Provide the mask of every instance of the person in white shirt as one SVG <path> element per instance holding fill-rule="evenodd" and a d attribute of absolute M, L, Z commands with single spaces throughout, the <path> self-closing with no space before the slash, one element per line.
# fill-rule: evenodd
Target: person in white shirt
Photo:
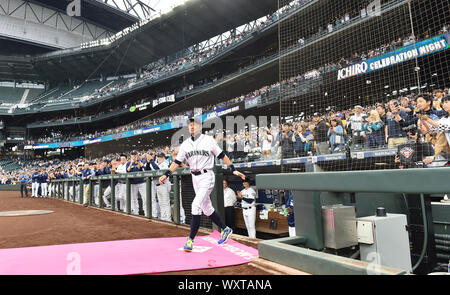
<path fill-rule="evenodd" d="M 116 198 L 118 201 L 121 209 L 125 212 L 127 212 L 126 191 L 126 180 L 122 179 L 120 179 L 118 183 L 119 187 L 119 193 L 117 197 Z M 126 169 L 127 161 L 127 157 L 125 154 L 121 154 L 120 157 L 120 163 L 117 168 L 116 171 L 117 174 L 123 174 L 127 173 L 127 167 Z"/>
<path fill-rule="evenodd" d="M 265 159 L 266 159 L 270 158 L 273 138 L 269 129 L 266 129 L 264 133 L 264 137 L 262 147 L 262 152 Z"/>
<path fill-rule="evenodd" d="M 235 225 L 234 205 L 235 205 L 237 198 L 236 199 L 236 194 L 233 189 L 231 189 L 228 185 L 228 181 L 224 179 L 223 181 L 224 193 L 224 197 L 225 217 L 225 222 L 230 228 L 234 229 Z"/>
<path fill-rule="evenodd" d="M 246 226 L 248 233 L 249 238 L 256 238 L 256 228 L 255 224 L 256 220 L 256 197 L 257 195 L 254 189 L 250 187 L 250 179 L 245 179 L 243 183 L 244 188 L 242 191 L 238 191 L 238 198 L 242 200 L 242 206 L 243 216 Z"/>
<path fill-rule="evenodd" d="M 156 189 L 159 207 L 160 209 L 161 219 L 165 221 L 172 221 L 170 202 L 170 194 L 171 184 L 169 180 L 168 180 L 162 184 L 156 184 Z M 165 160 L 165 154 L 161 152 L 157 156 L 157 164 L 160 170 L 166 170 L 170 168 Z M 153 199 L 152 201 L 152 207 L 153 205 Z"/>
<path fill-rule="evenodd" d="M 353 139 L 353 143 L 356 144 L 362 144 L 364 143 L 364 139 L 362 135 L 362 128 L 363 116 L 364 114 L 362 113 L 363 109 L 362 106 L 356 106 L 355 109 L 355 114 L 350 117 L 350 121 L 349 124 L 352 131 Z"/>

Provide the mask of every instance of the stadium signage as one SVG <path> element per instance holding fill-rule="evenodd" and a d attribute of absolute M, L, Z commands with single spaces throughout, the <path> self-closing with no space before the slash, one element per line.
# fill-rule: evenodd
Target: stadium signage
<path fill-rule="evenodd" d="M 342 80 L 374 71 L 386 68 L 390 66 L 405 62 L 436 52 L 448 49 L 450 46 L 445 38 L 449 36 L 437 36 L 402 48 L 398 50 L 361 62 L 339 70 L 337 80 Z"/>
<path fill-rule="evenodd" d="M 95 143 L 104 142 L 121 139 L 123 138 L 127 138 L 139 135 L 180 128 L 180 124 L 176 120 L 168 123 L 160 125 L 151 126 L 147 127 L 114 134 L 104 136 L 92 139 L 82 141 L 62 142 L 58 142 L 46 144 L 38 144 L 33 146 L 33 149 L 53 149 L 63 147 L 78 147 Z M 240 110 L 242 106 L 238 105 L 228 109 L 224 107 L 209 113 L 203 114 L 199 117 L 203 122 L 211 118 L 220 117 L 239 110 Z"/>

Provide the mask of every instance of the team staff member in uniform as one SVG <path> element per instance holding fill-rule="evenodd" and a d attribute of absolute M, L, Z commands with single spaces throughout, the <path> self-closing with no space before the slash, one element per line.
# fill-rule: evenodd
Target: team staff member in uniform
<path fill-rule="evenodd" d="M 184 247 L 185 251 L 190 252 L 193 248 L 193 242 L 200 226 L 201 216 L 203 212 L 208 217 L 217 225 L 221 228 L 221 238 L 217 243 L 222 244 L 226 242 L 232 233 L 232 229 L 224 224 L 213 207 L 210 198 L 210 194 L 214 188 L 215 178 L 213 171 L 215 157 L 222 160 L 232 170 L 234 175 L 238 176 L 245 180 L 245 175 L 237 171 L 230 160 L 218 145 L 213 137 L 202 134 L 202 121 L 192 118 L 188 121 L 191 137 L 184 141 L 180 147 L 176 159 L 171 163 L 170 168 L 159 180 L 162 185 L 170 175 L 186 160 L 191 170 L 193 184 L 195 193 L 195 197 L 192 203 L 192 211 L 191 232 Z"/>
<path fill-rule="evenodd" d="M 244 190 L 238 192 L 238 198 L 242 200 L 242 206 L 243 216 L 246 226 L 248 233 L 249 238 L 256 238 L 256 229 L 255 225 L 256 219 L 256 193 L 254 189 L 250 187 L 250 179 L 245 179 L 243 183 Z"/>
<path fill-rule="evenodd" d="M 41 189 L 41 197 L 46 197 L 48 192 L 47 189 L 48 185 L 47 187 L 48 174 L 45 169 L 42 169 L 39 180 L 40 185 Z"/>
<path fill-rule="evenodd" d="M 131 178 L 130 181 L 131 191 L 130 189 L 131 197 L 131 214 L 139 214 L 139 210 L 138 193 L 140 193 L 143 204 L 146 204 L 146 186 L 144 178 Z M 138 151 L 131 151 L 131 159 L 126 165 L 127 173 L 142 172 L 144 165 L 138 158 Z M 144 205 L 145 216 L 147 216 L 146 210 L 148 208 Z"/>
<path fill-rule="evenodd" d="M 159 208 L 160 206 L 161 219 L 165 221 L 171 221 L 172 219 L 171 213 L 170 198 L 170 194 L 171 184 L 169 180 L 165 180 L 164 184 L 158 185 L 156 187 L 157 196 L 158 200 Z M 160 170 L 166 170 L 170 168 L 165 160 L 165 154 L 161 152 L 157 156 L 157 164 Z"/>
<path fill-rule="evenodd" d="M 151 184 L 151 191 L 152 213 L 152 217 L 155 218 L 160 218 L 160 208 L 156 197 L 157 191 L 157 187 L 160 186 L 159 181 L 157 178 L 153 178 Z M 145 154 L 147 161 L 146 165 L 144 166 L 144 170 L 147 171 L 151 171 L 158 170 L 160 169 L 156 162 L 154 161 L 154 157 L 153 153 L 147 153 L 149 154 Z"/>
<path fill-rule="evenodd" d="M 27 174 L 23 172 L 19 175 L 18 180 L 18 181 L 20 184 L 21 198 L 23 198 L 23 193 L 25 190 L 25 197 L 28 197 L 28 190 L 27 186 L 28 186 L 30 180 L 28 174 Z"/>
<path fill-rule="evenodd" d="M 89 163 L 86 162 L 82 171 L 82 175 L 84 187 L 83 201 L 83 206 L 86 207 L 88 206 L 90 199 L 90 189 L 89 191 L 90 183 L 90 177 L 95 175 L 95 173 L 91 170 L 89 166 L 90 166 Z"/>
<path fill-rule="evenodd" d="M 39 177 L 39 173 L 38 170 L 34 170 L 34 173 L 33 173 L 31 178 L 32 182 L 32 192 L 31 197 L 38 197 L 39 182 L 38 181 Z"/>
<path fill-rule="evenodd" d="M 111 182 L 109 181 L 105 181 L 101 183 L 103 184 L 106 182 L 108 184 L 104 185 L 105 189 L 103 195 L 102 194 L 103 201 L 107 209 L 111 207 L 111 203 L 108 199 L 108 197 L 111 193 Z M 111 174 L 111 170 L 112 168 L 110 160 L 105 158 L 102 163 L 100 167 L 100 168 L 102 175 L 109 175 Z"/>
<path fill-rule="evenodd" d="M 296 236 L 295 225 L 294 213 L 294 209 L 293 194 L 290 192 L 288 192 L 288 199 L 286 200 L 286 204 L 285 204 L 287 212 L 287 219 L 289 230 L 289 237 L 291 237 Z"/>
<path fill-rule="evenodd" d="M 124 211 L 122 212 L 127 212 L 126 191 L 126 180 L 122 179 L 120 179 L 118 184 L 119 186 L 119 190 L 117 196 L 117 200 L 119 201 L 120 209 Z M 116 174 L 122 174 L 127 173 L 127 157 L 125 154 L 121 154 L 120 157 L 120 163 L 116 169 Z"/>
<path fill-rule="evenodd" d="M 224 179 L 223 181 L 224 193 L 224 197 L 225 217 L 225 223 L 227 224 L 233 229 L 235 225 L 235 221 L 234 206 L 236 202 L 236 194 L 228 185 L 228 181 Z"/>

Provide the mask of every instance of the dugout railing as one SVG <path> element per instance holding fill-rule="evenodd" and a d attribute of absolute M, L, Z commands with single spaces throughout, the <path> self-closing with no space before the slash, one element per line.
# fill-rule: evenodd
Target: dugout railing
<path fill-rule="evenodd" d="M 117 212 L 122 212 L 127 215 L 133 215 L 140 216 L 131 212 L 131 184 L 130 180 L 136 178 L 144 178 L 146 185 L 146 203 L 141 206 L 146 208 L 144 218 L 149 219 L 153 219 L 152 214 L 152 180 L 157 179 L 163 175 L 166 170 L 151 171 L 119 174 L 113 174 L 89 177 L 89 192 L 88 205 L 97 207 L 101 209 L 106 209 L 102 196 L 107 186 L 111 187 L 110 199 L 111 205 L 109 210 Z M 50 192 L 50 197 L 75 203 L 84 204 L 84 180 L 81 178 L 68 178 L 66 179 L 55 179 L 51 181 L 53 188 Z M 172 221 L 176 224 L 181 224 L 180 218 L 181 186 L 183 181 L 190 180 L 190 172 L 189 168 L 181 168 L 174 172 L 171 178 L 171 183 L 170 198 L 173 205 L 173 210 Z M 224 219 L 225 213 L 223 195 L 223 167 L 216 165 L 213 170 L 215 174 L 215 186 L 210 196 L 213 206 L 220 216 Z M 119 211 L 116 205 L 117 197 L 115 188 L 116 182 L 121 182 L 126 186 L 125 193 L 126 206 L 124 211 Z M 99 184 L 98 199 L 98 206 L 94 204 L 94 185 Z M 190 211 L 185 211 L 186 217 L 191 215 Z M 189 197 L 193 199 L 192 192 L 183 192 L 191 195 Z M 213 229 L 217 229 L 215 225 L 211 224 Z"/>

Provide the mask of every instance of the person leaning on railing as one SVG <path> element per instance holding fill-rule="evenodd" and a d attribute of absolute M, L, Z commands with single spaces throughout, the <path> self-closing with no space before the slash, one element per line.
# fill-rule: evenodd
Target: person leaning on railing
<path fill-rule="evenodd" d="M 450 152 L 450 116 L 449 118 L 450 112 L 450 95 L 446 95 L 441 101 L 442 109 L 447 113 L 443 117 L 438 120 L 435 120 L 431 117 L 427 115 L 419 115 L 422 122 L 437 129 L 437 135 L 443 138 L 439 141 L 439 145 L 436 147 L 435 145 L 435 154 L 433 158 L 425 160 L 423 161 L 428 164 L 435 160 L 438 155 L 440 155 L 449 162 L 450 156 L 449 158 Z M 445 137 L 445 141 L 441 140 Z M 428 131 L 430 128 L 427 128 Z"/>

